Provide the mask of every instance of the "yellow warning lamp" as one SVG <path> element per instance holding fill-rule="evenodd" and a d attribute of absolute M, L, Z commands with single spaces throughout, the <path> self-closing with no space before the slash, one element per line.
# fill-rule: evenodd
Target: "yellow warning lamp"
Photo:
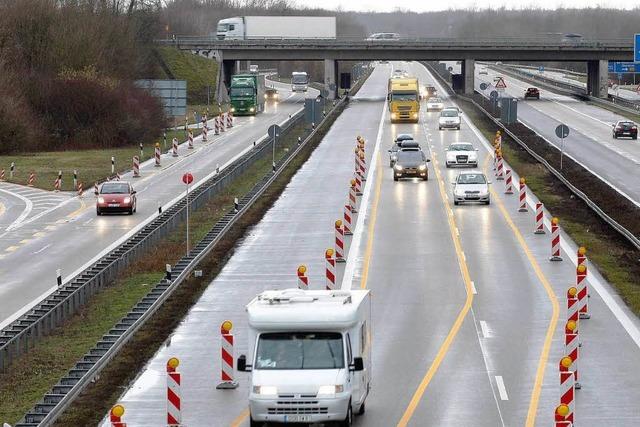
<path fill-rule="evenodd" d="M 111 415 L 115 417 L 121 417 L 124 415 L 125 411 L 125 409 L 123 405 L 117 404 L 111 408 Z"/>
<path fill-rule="evenodd" d="M 521 185 L 522 184 L 525 184 L 526 182 L 526 181 L 524 177 L 521 177 L 519 181 Z"/>
<path fill-rule="evenodd" d="M 351 179 L 350 182 L 351 186 L 355 186 L 356 185 L 356 181 L 355 179 Z"/>
<path fill-rule="evenodd" d="M 568 295 L 572 297 L 574 297 L 576 296 L 578 291 L 577 288 L 572 286 L 568 290 Z"/>
<path fill-rule="evenodd" d="M 560 362 L 563 367 L 568 369 L 572 364 L 573 362 L 572 358 L 568 356 L 566 356 L 562 358 Z"/>
<path fill-rule="evenodd" d="M 172 357 L 168 360 L 167 365 L 168 367 L 175 370 L 179 365 L 180 364 L 179 359 L 175 357 Z"/>
<path fill-rule="evenodd" d="M 582 247 L 579 247 L 578 252 L 579 255 L 584 256 L 586 253 L 586 248 L 584 246 L 580 246 Z"/>
<path fill-rule="evenodd" d="M 575 331 L 577 327 L 577 323 L 573 320 L 568 320 L 566 324 L 566 329 L 570 331 Z"/>
<path fill-rule="evenodd" d="M 356 146 L 354 149 L 354 153 L 358 154 L 360 150 L 359 146 Z"/>
<path fill-rule="evenodd" d="M 155 145 L 156 148 L 159 148 L 160 146 L 159 142 L 158 144 L 157 142 Z"/>
<path fill-rule="evenodd" d="M 342 220 L 338 219 L 340 220 L 336 220 L 335 222 L 335 226 L 336 228 L 340 228 L 342 225 Z"/>
<path fill-rule="evenodd" d="M 565 404 L 561 404 L 557 406 L 556 410 L 556 414 L 560 416 L 565 417 L 569 414 L 570 410 L 569 406 Z"/>
<path fill-rule="evenodd" d="M 559 223 L 559 219 L 557 217 L 553 217 L 551 221 L 552 225 L 558 225 Z"/>
<path fill-rule="evenodd" d="M 328 258 L 332 258 L 334 254 L 334 249 L 330 248 L 328 248 L 325 252 L 325 257 Z"/>
<path fill-rule="evenodd" d="M 586 266 L 582 264 L 580 264 L 577 268 L 577 272 L 581 274 L 586 272 Z"/>
<path fill-rule="evenodd" d="M 304 275 L 306 273 L 307 269 L 305 265 L 300 265 L 297 270 L 300 275 Z"/>
<path fill-rule="evenodd" d="M 227 334 L 228 333 L 232 330 L 233 326 L 232 322 L 228 320 L 225 320 L 221 325 L 221 331 L 223 334 Z"/>

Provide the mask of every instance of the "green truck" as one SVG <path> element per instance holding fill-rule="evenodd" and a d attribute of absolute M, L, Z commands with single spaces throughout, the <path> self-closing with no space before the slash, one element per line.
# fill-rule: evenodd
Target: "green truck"
<path fill-rule="evenodd" d="M 255 115 L 259 112 L 264 111 L 265 99 L 265 76 L 257 74 L 239 74 L 232 76 L 229 92 L 231 107 L 231 111 L 236 115 Z"/>

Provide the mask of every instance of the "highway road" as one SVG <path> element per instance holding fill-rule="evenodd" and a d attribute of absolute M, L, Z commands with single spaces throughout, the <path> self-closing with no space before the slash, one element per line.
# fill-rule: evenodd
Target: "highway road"
<path fill-rule="evenodd" d="M 637 204 L 640 204 L 640 175 L 637 170 L 640 165 L 640 145 L 637 140 L 612 138 L 612 124 L 625 118 L 605 109 L 579 101 L 569 96 L 561 95 L 545 89 L 541 89 L 541 100 L 524 100 L 523 95 L 527 87 L 536 86 L 512 77 L 503 76 L 507 86 L 504 94 L 519 98 L 518 107 L 518 120 L 535 131 L 556 147 L 561 147 L 561 142 L 554 131 L 558 124 L 565 123 L 570 129 L 570 134 L 565 140 L 565 154 L 576 160 Z M 479 89 L 482 82 L 495 84 L 494 79 L 501 74 L 482 65 L 476 65 L 476 90 L 487 96 L 494 88 L 490 87 L 483 91 Z M 486 70 L 489 75 L 479 75 L 480 70 Z"/>
<path fill-rule="evenodd" d="M 355 232 L 350 239 L 348 263 L 341 271 L 344 288 L 367 287 L 373 293 L 372 330 L 373 383 L 366 414 L 354 420 L 357 426 L 513 426 L 550 424 L 559 396 L 557 365 L 563 351 L 563 329 L 566 318 L 566 288 L 575 281 L 575 244 L 563 235 L 563 263 L 550 263 L 550 235 L 533 235 L 533 213 L 517 213 L 516 195 L 505 196 L 503 183 L 494 181 L 491 206 L 452 206 L 451 183 L 458 171 L 443 167 L 444 149 L 453 141 L 469 141 L 478 149 L 486 172 L 491 173 L 489 144 L 465 117 L 461 131 L 437 131 L 437 113 L 422 111 L 420 124 L 389 124 L 385 103 L 387 79 L 393 66 L 408 69 L 424 83 L 439 85 L 421 64 L 380 65 L 268 213 L 244 238 L 219 276 L 121 398 L 126 409 L 125 422 L 138 426 L 156 426 L 165 422 L 165 363 L 172 355 L 181 359 L 183 424 L 194 426 L 248 426 L 247 392 L 248 374 L 238 372 L 239 389 L 228 391 L 214 390 L 219 378 L 219 326 L 224 319 L 233 321 L 237 356 L 247 350 L 246 304 L 261 290 L 296 286 L 295 270 L 300 263 L 308 265 L 311 289 L 324 286 L 322 255 L 333 239 L 332 222 L 341 215 L 353 163 L 350 159 L 356 134 L 367 139 L 367 159 L 370 169 Z M 582 353 L 579 367 L 584 388 L 577 393 L 576 425 L 585 426 L 637 426 L 640 422 L 637 362 L 640 358 L 640 322 L 624 306 L 604 279 L 592 267 L 590 273 L 592 318 L 581 322 Z M 412 132 L 432 159 L 429 182 L 393 181 L 386 156 L 394 134 Z"/>
<path fill-rule="evenodd" d="M 194 175 L 196 184 L 215 171 L 217 164 L 221 167 L 252 146 L 254 142 L 264 136 L 269 125 L 285 121 L 289 116 L 302 108 L 304 95 L 288 92 L 289 85 L 276 83 L 282 92 L 282 101 L 276 104 L 268 104 L 264 113 L 254 117 L 235 117 L 235 126 L 219 136 L 213 136 L 210 131 L 208 144 L 202 144 L 201 137 L 195 138 L 195 149 L 188 150 L 185 143 L 179 147 L 179 157 L 175 158 L 168 154 L 162 155 L 162 168 L 155 168 L 151 160 L 141 164 L 141 178 L 133 179 L 131 173 L 123 175 L 123 179 L 131 181 L 138 192 L 138 212 L 132 216 L 123 215 L 95 216 L 95 196 L 90 191 L 81 199 L 68 194 L 57 195 L 35 189 L 41 200 L 56 201 L 59 197 L 65 200 L 61 203 L 51 205 L 37 214 L 35 196 L 27 194 L 25 187 L 14 186 L 10 188 L 6 185 L 0 186 L 0 203 L 6 206 L 4 216 L 0 211 L 0 221 L 13 225 L 12 229 L 0 231 L 0 275 L 3 279 L 0 285 L 0 328 L 53 290 L 56 285 L 56 269 L 61 268 L 64 280 L 71 277 L 141 227 L 143 223 L 157 215 L 158 205 L 165 206 L 173 200 L 183 195 L 184 185 L 181 180 L 182 173 L 189 171 Z M 26 210 L 30 210 L 28 217 L 19 219 Z M 307 96 L 315 96 L 318 92 L 312 89 Z"/>

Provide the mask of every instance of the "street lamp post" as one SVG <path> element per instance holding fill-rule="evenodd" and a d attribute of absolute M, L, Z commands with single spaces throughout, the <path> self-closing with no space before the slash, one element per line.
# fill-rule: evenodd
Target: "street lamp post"
<path fill-rule="evenodd" d="M 186 183 L 186 217 L 187 215 L 186 222 L 186 254 L 188 257 L 190 251 L 189 238 L 189 187 L 193 180 L 193 175 L 188 172 L 183 175 L 182 180 L 185 185 Z"/>

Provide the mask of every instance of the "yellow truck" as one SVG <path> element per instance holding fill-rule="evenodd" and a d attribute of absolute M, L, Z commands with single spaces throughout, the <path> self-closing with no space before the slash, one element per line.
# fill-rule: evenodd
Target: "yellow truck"
<path fill-rule="evenodd" d="M 389 108 L 391 122 L 412 122 L 417 123 L 419 120 L 420 100 L 419 83 L 417 78 L 406 77 L 408 78 L 390 78 L 388 84 L 388 93 L 387 97 Z"/>

